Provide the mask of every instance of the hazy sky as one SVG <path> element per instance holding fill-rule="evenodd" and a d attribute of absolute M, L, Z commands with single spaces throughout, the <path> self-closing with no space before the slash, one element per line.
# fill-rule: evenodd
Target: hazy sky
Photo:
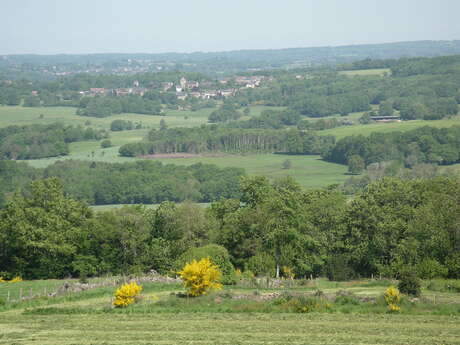
<path fill-rule="evenodd" d="M 142 52 L 152 53 L 163 52 L 219 51 L 225 50 L 300 47 L 373 43 L 416 40 L 443 40 L 460 39 L 460 0 L 169 0 L 0 0 L 0 54 L 38 53 L 43 54 L 67 53 Z"/>

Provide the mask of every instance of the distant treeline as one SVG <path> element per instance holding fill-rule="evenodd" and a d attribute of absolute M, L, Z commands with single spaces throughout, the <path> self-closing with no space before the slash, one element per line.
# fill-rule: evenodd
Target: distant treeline
<path fill-rule="evenodd" d="M 303 115 L 311 117 L 322 117 L 337 114 L 346 115 L 353 112 L 368 111 L 372 105 L 384 105 L 390 108 L 384 112 L 389 115 L 398 110 L 417 107 L 420 114 L 412 116 L 406 116 L 405 119 L 423 118 L 428 119 L 438 119 L 458 113 L 460 99 L 460 55 L 446 57 L 405 59 L 382 61 L 367 60 L 355 63 L 353 66 L 366 68 L 387 66 L 391 67 L 392 75 L 384 76 L 358 76 L 350 77 L 326 70 L 286 72 L 276 74 L 275 80 L 259 88 L 241 90 L 233 99 L 235 103 L 244 106 L 255 103 L 276 106 L 286 106 L 299 112 Z"/>
<path fill-rule="evenodd" d="M 107 133 L 102 130 L 96 130 L 90 127 L 86 128 L 79 126 L 70 126 L 57 123 L 47 125 L 38 124 L 19 126 L 9 126 L 4 128 L 0 128 L 0 159 L 35 159 L 47 157 L 53 157 L 63 155 L 67 155 L 69 151 L 68 143 L 86 140 L 99 140 L 107 137 Z"/>
<path fill-rule="evenodd" d="M 278 152 L 300 154 L 319 154 L 334 146 L 335 138 L 331 136 L 319 136 L 313 132 L 301 131 L 294 129 L 285 130 L 261 129 L 248 129 L 244 130 L 233 128 L 220 127 L 215 125 L 192 128 L 174 128 L 162 130 L 153 130 L 148 133 L 147 141 L 135 143 L 126 144 L 119 148 L 120 155 L 129 157 L 157 153 L 174 153 L 183 152 L 192 153 L 215 152 Z"/>
<path fill-rule="evenodd" d="M 79 107 L 77 110 L 77 115 L 100 117 L 106 117 L 113 114 L 130 113 L 153 115 L 160 115 L 162 107 L 158 101 L 153 101 L 143 97 L 131 95 L 133 96 L 113 97 L 86 97 L 81 99 L 79 103 Z"/>
<path fill-rule="evenodd" d="M 59 177 L 63 184 L 65 192 L 72 197 L 96 205 L 141 203 L 148 204 L 159 203 L 166 200 L 177 201 L 192 200 L 198 202 L 209 202 L 225 198 L 238 197 L 238 182 L 240 177 L 244 175 L 244 170 L 237 168 L 225 168 L 221 169 L 213 165 L 196 164 L 188 167 L 172 165 L 164 165 L 158 162 L 148 161 L 142 161 L 131 163 L 119 163 L 115 164 L 99 162 L 89 162 L 70 160 L 56 162 L 44 169 L 35 169 L 27 165 L 10 161 L 0 161 L 0 204 L 13 192 L 34 179 L 46 177 Z"/>
<path fill-rule="evenodd" d="M 366 165 L 384 161 L 399 160 L 405 162 L 406 166 L 411 166 L 422 163 L 451 164 L 460 162 L 460 126 L 456 125 L 449 128 L 436 128 L 427 126 L 404 132 L 374 133 L 367 137 L 361 135 L 349 136 L 342 139 L 338 140 L 334 147 L 323 155 L 326 160 L 338 163 L 347 164 L 352 156 L 358 156 L 363 159 Z"/>
<path fill-rule="evenodd" d="M 85 204 L 67 197 L 57 179 L 38 180 L 27 186 L 25 194 L 18 194 L 0 210 L 0 273 L 5 277 L 20 275 L 27 279 L 99 276 L 103 274 L 141 274 L 153 269 L 164 274 L 174 274 L 180 264 L 194 252 L 206 256 L 229 257 L 230 275 L 233 267 L 251 272 L 259 276 L 272 276 L 291 272 L 298 278 L 325 276 L 332 280 L 344 280 L 380 274 L 384 277 L 397 278 L 408 269 L 424 279 L 439 277 L 460 278 L 460 238 L 458 234 L 458 225 L 460 221 L 460 184 L 458 179 L 439 178 L 431 180 L 405 181 L 389 177 L 373 183 L 351 201 L 334 188 L 303 191 L 294 180 L 287 178 L 271 183 L 264 177 L 243 178 L 238 187 L 241 193 L 238 198 L 219 200 L 206 209 L 189 203 L 178 205 L 168 202 L 163 203 L 156 209 L 133 207 L 106 212 L 93 213 Z"/>

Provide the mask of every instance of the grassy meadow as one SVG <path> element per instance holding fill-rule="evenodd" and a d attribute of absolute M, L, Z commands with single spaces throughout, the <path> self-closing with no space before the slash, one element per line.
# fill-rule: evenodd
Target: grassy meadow
<path fill-rule="evenodd" d="M 392 71 L 388 68 L 380 68 L 378 69 L 371 69 L 355 70 L 351 70 L 339 71 L 338 73 L 343 75 L 350 76 L 368 76 L 375 75 L 382 76 L 386 74 L 390 75 Z"/>
<path fill-rule="evenodd" d="M 332 135 L 339 139 L 348 136 L 361 134 L 366 136 L 371 134 L 373 132 L 378 132 L 407 131 L 426 126 L 430 126 L 440 128 L 449 127 L 455 125 L 460 125 L 460 115 L 439 120 L 415 120 L 400 122 L 379 123 L 375 123 L 363 125 L 359 124 L 355 125 L 338 127 L 316 132 L 320 135 Z"/>
<path fill-rule="evenodd" d="M 44 345 L 99 344 L 268 344 L 276 345 L 299 344 L 460 344 L 460 293 L 430 291 L 425 288 L 419 301 L 404 300 L 400 314 L 389 313 L 381 301 L 381 295 L 391 281 L 370 281 L 332 282 L 322 279 L 317 279 L 295 287 L 263 288 L 231 286 L 207 296 L 195 298 L 181 298 L 176 294 L 184 290 L 179 283 L 143 283 L 142 297 L 139 302 L 124 309 L 115 309 L 110 306 L 116 286 L 102 287 L 80 292 L 65 293 L 52 297 L 40 297 L 19 302 L 12 302 L 0 307 L 0 344 L 40 344 Z M 328 307 L 308 312 L 299 312 L 292 308 L 292 304 L 287 296 L 315 296 L 322 291 L 322 297 L 311 297 L 320 303 L 327 302 Z M 15 285 L 16 291 L 26 284 L 47 285 L 47 280 L 3 285 Z M 346 294 L 348 298 L 337 297 Z"/>

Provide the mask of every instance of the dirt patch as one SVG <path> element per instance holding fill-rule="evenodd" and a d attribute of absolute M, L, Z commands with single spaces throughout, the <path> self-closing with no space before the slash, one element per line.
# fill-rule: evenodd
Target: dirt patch
<path fill-rule="evenodd" d="M 222 157 L 225 155 L 221 154 L 203 154 L 183 153 L 161 153 L 157 154 L 145 155 L 139 156 L 140 158 L 149 159 L 166 159 L 185 158 L 190 158 L 211 157 Z"/>

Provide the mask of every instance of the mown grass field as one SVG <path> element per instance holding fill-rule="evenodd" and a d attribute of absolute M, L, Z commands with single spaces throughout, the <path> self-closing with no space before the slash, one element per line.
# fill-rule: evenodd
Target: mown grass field
<path fill-rule="evenodd" d="M 345 126 L 319 131 L 318 132 L 319 135 L 332 135 L 339 139 L 348 136 L 361 134 L 366 136 L 371 134 L 373 132 L 379 132 L 406 131 L 425 126 L 430 126 L 440 128 L 449 127 L 455 125 L 460 125 L 460 116 L 455 116 L 455 117 L 438 120 L 416 120 L 400 122 L 380 123 L 375 123 L 364 125 L 359 125 Z"/>
<path fill-rule="evenodd" d="M 385 74 L 391 75 L 391 70 L 388 68 L 381 68 L 379 69 L 373 69 L 353 70 L 339 71 L 338 73 L 343 75 L 350 76 L 364 76 L 375 75 L 382 76 Z"/>
<path fill-rule="evenodd" d="M 327 311 L 304 313 L 280 310 L 274 302 L 229 299 L 225 296 L 246 294 L 256 296 L 275 292 L 312 293 L 319 288 L 327 295 L 345 290 L 359 296 L 377 297 L 381 295 L 389 281 L 361 281 L 337 283 L 319 279 L 297 288 L 259 289 L 234 286 L 226 288 L 223 293 L 197 298 L 182 298 L 171 296 L 172 292 L 183 291 L 180 284 L 144 283 L 143 299 L 136 304 L 124 309 L 113 309 L 109 306 L 116 287 L 105 287 L 46 299 L 40 298 L 0 308 L 0 344 L 41 344 L 45 345 L 98 344 L 233 344 L 381 344 L 460 344 L 460 294 L 437 292 L 437 305 L 433 304 L 433 292 L 422 290 L 427 302 L 418 308 L 405 308 L 398 314 L 388 313 L 384 307 L 365 303 L 361 306 L 345 305 Z M 46 285 L 48 281 L 14 283 L 16 289 L 25 284 Z M 442 304 L 449 307 L 443 310 Z"/>

